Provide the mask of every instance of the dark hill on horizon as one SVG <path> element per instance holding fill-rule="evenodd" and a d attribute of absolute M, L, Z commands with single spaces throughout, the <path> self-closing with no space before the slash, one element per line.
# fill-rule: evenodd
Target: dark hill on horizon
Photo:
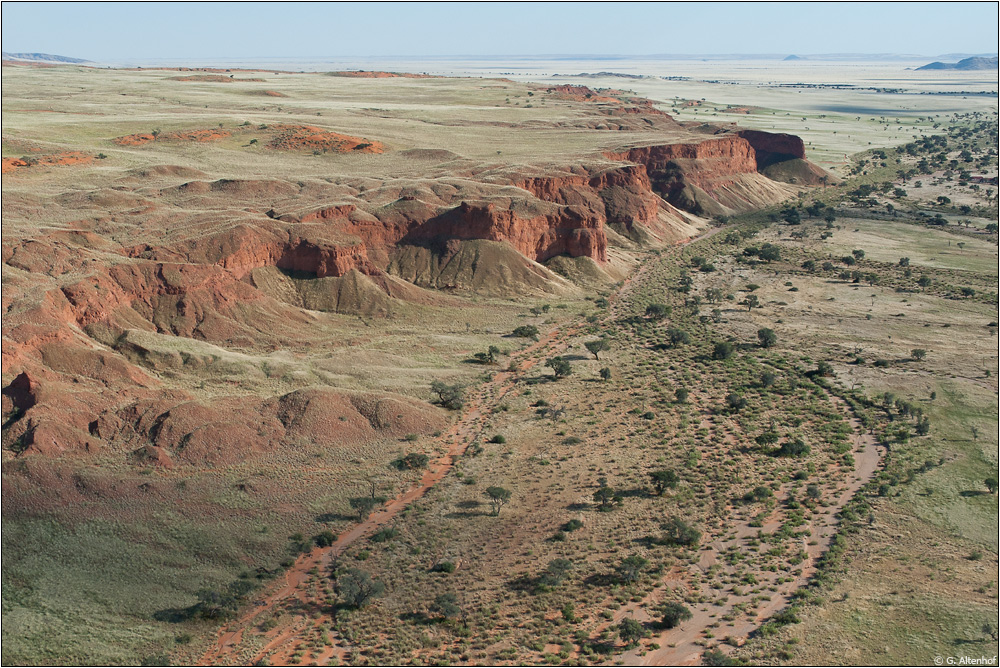
<path fill-rule="evenodd" d="M 972 57 L 961 60 L 956 63 L 946 63 L 938 61 L 929 64 L 915 69 L 920 70 L 994 70 L 998 68 L 998 57 Z"/>
<path fill-rule="evenodd" d="M 50 54 L 40 53 L 18 53 L 2 52 L 2 56 L 3 60 L 11 60 L 33 62 L 60 63 L 86 63 L 91 61 L 82 59 Z"/>

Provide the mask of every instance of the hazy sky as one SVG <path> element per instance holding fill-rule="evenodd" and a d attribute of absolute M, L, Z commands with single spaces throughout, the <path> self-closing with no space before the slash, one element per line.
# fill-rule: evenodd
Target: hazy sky
<path fill-rule="evenodd" d="M 104 62 L 157 59 L 292 58 L 313 59 L 380 56 L 602 54 L 904 53 L 926 55 L 997 52 L 998 5 L 994 2 L 832 3 L 513 3 L 60 3 L 4 2 L 1 9 L 4 52 L 44 52 Z"/>

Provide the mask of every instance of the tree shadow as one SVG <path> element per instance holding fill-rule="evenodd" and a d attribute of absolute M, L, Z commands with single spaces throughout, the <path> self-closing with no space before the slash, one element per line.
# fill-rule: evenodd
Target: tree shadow
<path fill-rule="evenodd" d="M 616 650 L 616 645 L 614 642 L 606 641 L 597 641 L 589 640 L 584 644 L 596 654 L 604 656 L 611 656 Z"/>
<path fill-rule="evenodd" d="M 557 380 L 551 376 L 546 375 L 544 376 L 526 378 L 521 381 L 528 385 L 536 385 L 549 383 L 554 382 Z"/>
<path fill-rule="evenodd" d="M 157 621 L 172 623 L 180 623 L 190 621 L 195 616 L 197 605 L 184 608 L 167 608 L 157 611 L 152 614 L 152 618 Z"/>
<path fill-rule="evenodd" d="M 310 618 L 314 617 L 331 610 L 331 606 L 326 605 L 309 601 L 304 601 L 295 599 L 286 605 L 285 609 L 288 613 L 295 614 L 300 614 Z M 343 606 L 342 602 L 332 606 L 335 610 L 339 606 Z"/>
<path fill-rule="evenodd" d="M 960 496 L 968 498 L 972 497 L 985 496 L 989 494 L 988 492 L 977 490 L 966 490 L 959 493 Z"/>
<path fill-rule="evenodd" d="M 481 509 L 487 504 L 476 500 L 466 500 L 455 504 L 460 510 L 449 513 L 445 516 L 451 518 L 463 518 L 487 516 L 492 514 Z"/>
<path fill-rule="evenodd" d="M 618 583 L 619 579 L 616 575 L 609 573 L 594 573 L 583 580 L 584 584 L 591 587 L 596 587 L 605 588 Z"/>
<path fill-rule="evenodd" d="M 508 581 L 506 586 L 512 591 L 533 591 L 535 588 L 537 583 L 537 579 L 526 574 L 524 574 Z"/>
<path fill-rule="evenodd" d="M 437 620 L 428 616 L 425 612 L 408 612 L 400 615 L 402 621 L 421 626 L 429 626 L 437 624 Z"/>
<path fill-rule="evenodd" d="M 954 638 L 951 643 L 955 646 L 971 645 L 987 643 L 989 639 L 983 638 L 974 639 L 960 638 Z"/>

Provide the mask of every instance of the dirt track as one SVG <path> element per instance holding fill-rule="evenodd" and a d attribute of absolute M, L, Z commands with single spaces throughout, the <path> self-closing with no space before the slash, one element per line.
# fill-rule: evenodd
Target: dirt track
<path fill-rule="evenodd" d="M 480 435 L 482 417 L 514 387 L 514 374 L 501 370 L 469 397 L 460 419 L 438 441 L 448 446 L 446 454 L 431 462 L 419 483 L 390 500 L 366 519 L 340 535 L 332 546 L 315 549 L 299 557 L 285 573 L 283 582 L 265 596 L 258 599 L 235 620 L 221 628 L 213 645 L 201 658 L 198 665 L 244 665 L 257 662 L 266 657 L 271 664 L 278 665 L 288 660 L 295 640 L 314 629 L 317 624 L 331 621 L 326 613 L 317 617 L 297 616 L 287 625 L 280 625 L 265 634 L 266 644 L 255 652 L 242 646 L 244 633 L 281 606 L 298 601 L 306 608 L 315 604 L 305 587 L 314 568 L 324 573 L 336 557 L 358 540 L 374 533 L 445 477 L 452 467 L 456 458 Z M 528 370 L 540 361 L 563 349 L 577 330 L 554 328 L 538 341 L 511 357 L 521 371 Z M 316 659 L 320 663 L 333 656 L 341 648 L 327 647 Z"/>
<path fill-rule="evenodd" d="M 855 433 L 855 467 L 847 481 L 819 512 L 815 513 L 804 527 L 810 531 L 809 539 L 803 538 L 801 547 L 808 555 L 800 574 L 793 580 L 777 585 L 777 589 L 763 605 L 755 609 L 753 617 L 732 620 L 710 630 L 717 639 L 729 638 L 739 645 L 768 618 L 785 607 L 795 591 L 806 584 L 816 571 L 817 561 L 829 546 L 838 525 L 837 514 L 851 498 L 877 471 L 881 456 L 874 436 L 865 432 L 858 420 L 852 416 L 850 421 Z M 750 597 L 729 597 L 723 607 L 712 604 L 692 609 L 692 618 L 673 629 L 661 632 L 654 640 L 661 648 L 641 655 L 638 650 L 629 651 L 622 657 L 625 665 L 651 666 L 666 665 L 698 665 L 705 648 L 699 642 L 710 625 L 732 611 L 734 605 Z M 753 527 L 745 520 L 734 525 L 735 537 L 725 540 L 714 540 L 703 547 L 698 566 L 702 571 L 719 562 L 716 557 L 725 549 L 739 544 L 743 539 L 756 535 L 758 531 L 774 532 L 781 523 L 772 517 L 762 528 Z M 684 583 L 676 578 L 672 583 L 669 573 L 664 584 L 655 590 L 641 602 L 624 607 L 613 617 L 616 623 L 628 615 L 640 621 L 652 621 L 640 607 L 656 603 L 670 583 L 679 587 Z M 849 410 L 845 403 L 834 395 L 830 398 L 844 413 Z M 776 496 L 782 501 L 788 494 L 787 483 Z M 757 575 L 763 579 L 767 575 L 762 572 Z"/>

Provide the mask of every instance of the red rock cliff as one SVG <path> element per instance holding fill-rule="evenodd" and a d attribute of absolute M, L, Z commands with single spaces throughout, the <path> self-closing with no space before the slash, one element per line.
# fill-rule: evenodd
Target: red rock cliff
<path fill-rule="evenodd" d="M 603 219 L 586 207 L 566 206 L 552 213 L 523 217 L 510 208 L 502 208 L 492 203 L 475 204 L 463 203 L 413 229 L 402 241 L 406 243 L 420 243 L 437 240 L 456 239 L 468 240 L 479 239 L 507 242 L 524 255 L 539 262 L 561 254 L 591 257 L 601 262 L 607 261 L 607 240 L 603 228 Z"/>
<path fill-rule="evenodd" d="M 755 151 L 756 157 L 757 169 L 761 170 L 773 163 L 796 158 L 805 160 L 805 147 L 801 138 L 793 135 L 781 133 L 772 133 L 755 130 L 743 130 L 737 133 L 740 137 L 748 141 Z"/>

